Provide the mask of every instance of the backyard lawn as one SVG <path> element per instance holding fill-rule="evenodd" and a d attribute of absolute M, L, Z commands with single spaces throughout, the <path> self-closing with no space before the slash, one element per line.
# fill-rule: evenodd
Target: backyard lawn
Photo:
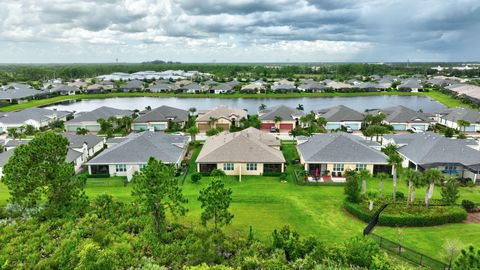
<path fill-rule="evenodd" d="M 361 235 L 362 231 L 366 224 L 348 215 L 342 208 L 343 197 L 343 186 L 302 186 L 295 183 L 290 176 L 288 183 L 281 183 L 278 177 L 243 176 L 240 183 L 237 177 L 228 177 L 224 178 L 225 185 L 233 190 L 233 201 L 231 207 L 231 211 L 235 216 L 231 224 L 225 228 L 226 232 L 246 236 L 251 225 L 255 236 L 264 241 L 270 241 L 272 230 L 287 224 L 298 231 L 303 236 L 313 235 L 327 242 L 341 241 L 353 236 Z M 442 247 L 447 240 L 458 239 L 464 244 L 473 244 L 480 247 L 480 224 L 467 224 L 463 223 L 421 228 L 396 228 L 380 227 L 376 228 L 375 233 L 439 259 L 443 259 L 443 251 Z M 124 178 L 120 177 L 106 178 L 90 178 L 87 183 L 86 192 L 90 198 L 106 193 L 122 201 L 131 201 L 131 185 L 124 186 Z M 180 217 L 178 221 L 190 226 L 198 226 L 201 209 L 198 200 L 199 190 L 206 186 L 211 181 L 210 177 L 203 177 L 200 183 L 192 184 L 188 176 L 183 186 L 183 191 L 188 200 L 189 211 L 185 217 Z M 480 187 L 474 188 L 461 188 L 461 199 L 469 199 L 480 203 Z M 284 145 L 283 150 L 288 162 L 295 158 L 294 145 Z M 0 204 L 5 204 L 8 194 L 5 186 L 0 183 Z M 368 191 L 376 191 L 378 187 L 378 180 L 369 180 L 368 185 Z M 384 180 L 384 194 L 390 194 L 392 189 L 391 180 Z M 406 193 L 406 185 L 404 181 L 399 181 L 398 190 Z M 423 200 L 424 190 L 417 190 L 416 200 Z M 440 188 L 436 187 L 434 198 L 440 198 Z M 299 165 L 287 165 L 287 172 L 291 173 L 293 166 Z M 199 150 L 194 153 L 194 159 Z"/>

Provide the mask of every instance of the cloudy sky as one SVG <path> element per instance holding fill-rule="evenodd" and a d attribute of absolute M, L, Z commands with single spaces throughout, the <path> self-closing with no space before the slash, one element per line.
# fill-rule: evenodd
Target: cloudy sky
<path fill-rule="evenodd" d="M 250 0 L 0 0 L 0 62 L 5 63 L 113 62 L 117 57 L 119 62 L 138 62 L 158 59 L 188 62 L 293 62 L 359 61 L 376 62 L 401 61 L 480 61 L 480 0 L 270 0 L 266 1 Z"/>

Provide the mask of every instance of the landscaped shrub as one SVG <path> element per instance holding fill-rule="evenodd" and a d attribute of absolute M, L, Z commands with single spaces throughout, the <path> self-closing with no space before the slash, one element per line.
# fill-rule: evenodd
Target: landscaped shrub
<path fill-rule="evenodd" d="M 390 204 L 380 215 L 378 225 L 389 226 L 415 226 L 419 227 L 424 226 L 431 226 L 449 223 L 457 223 L 467 219 L 467 213 L 462 207 L 456 206 L 432 206 L 427 208 L 423 205 L 414 205 L 406 209 L 404 204 Z M 364 221 L 369 222 L 376 210 L 385 203 L 377 202 L 372 211 L 369 211 L 367 202 L 357 203 L 353 203 L 348 201 L 344 201 L 344 205 L 345 209 L 355 216 Z"/>
<path fill-rule="evenodd" d="M 475 209 L 475 203 L 473 201 L 467 200 L 462 200 L 461 204 L 464 209 L 468 212 L 473 212 Z"/>
<path fill-rule="evenodd" d="M 215 169 L 211 171 L 210 176 L 215 177 L 222 177 L 226 176 L 225 172 L 223 170 L 219 169 Z"/>
<path fill-rule="evenodd" d="M 88 178 L 108 178 L 111 176 L 107 173 L 105 174 L 90 174 L 89 173 Z"/>
<path fill-rule="evenodd" d="M 200 173 L 195 173 L 191 175 L 191 182 L 193 183 L 197 183 L 201 180 L 202 176 Z"/>
<path fill-rule="evenodd" d="M 357 178 L 355 177 L 349 177 L 346 182 L 346 185 L 344 189 L 344 192 L 348 201 L 353 203 L 357 203 L 361 201 L 360 190 L 360 189 Z"/>
<path fill-rule="evenodd" d="M 360 237 L 352 238 L 345 242 L 345 246 L 348 251 L 347 253 L 347 261 L 357 266 L 369 268 L 372 263 L 372 258 L 375 256 L 380 254 L 380 248 L 378 244 L 371 238 Z"/>
<path fill-rule="evenodd" d="M 278 177 L 283 173 L 279 172 L 265 172 L 261 175 L 265 176 L 272 177 Z"/>
<path fill-rule="evenodd" d="M 405 197 L 404 193 L 400 191 L 396 191 L 396 199 L 397 199 L 401 200 L 405 198 Z"/>

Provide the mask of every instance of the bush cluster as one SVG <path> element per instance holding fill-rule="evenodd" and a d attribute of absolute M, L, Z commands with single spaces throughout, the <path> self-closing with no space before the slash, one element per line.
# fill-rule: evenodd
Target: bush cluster
<path fill-rule="evenodd" d="M 467 218 L 467 212 L 462 207 L 456 206 L 448 206 L 442 207 L 432 206 L 428 208 L 422 205 L 418 205 L 407 208 L 403 205 L 389 205 L 379 218 L 378 225 L 387 226 L 412 226 L 419 227 L 440 225 L 450 223 L 456 223 L 461 222 Z M 353 203 L 345 200 L 344 205 L 345 209 L 355 216 L 364 221 L 369 222 L 376 210 L 370 211 L 366 203 Z M 377 203 L 377 206 L 384 205 Z"/>

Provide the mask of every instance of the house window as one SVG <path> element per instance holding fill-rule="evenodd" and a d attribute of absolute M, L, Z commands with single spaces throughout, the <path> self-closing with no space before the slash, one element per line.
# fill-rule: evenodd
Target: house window
<path fill-rule="evenodd" d="M 336 172 L 340 172 L 344 171 L 344 164 L 333 164 L 333 171 Z"/>
<path fill-rule="evenodd" d="M 367 169 L 367 165 L 365 164 L 356 164 L 356 171 L 366 170 Z"/>
<path fill-rule="evenodd" d="M 246 164 L 247 170 L 248 171 L 256 171 L 257 169 L 257 163 L 248 163 Z"/>
<path fill-rule="evenodd" d="M 116 167 L 116 172 L 126 172 L 126 165 L 124 164 L 117 164 Z"/>
<path fill-rule="evenodd" d="M 224 163 L 223 166 L 223 170 L 226 171 L 233 171 L 234 169 L 234 164 L 232 163 Z"/>

